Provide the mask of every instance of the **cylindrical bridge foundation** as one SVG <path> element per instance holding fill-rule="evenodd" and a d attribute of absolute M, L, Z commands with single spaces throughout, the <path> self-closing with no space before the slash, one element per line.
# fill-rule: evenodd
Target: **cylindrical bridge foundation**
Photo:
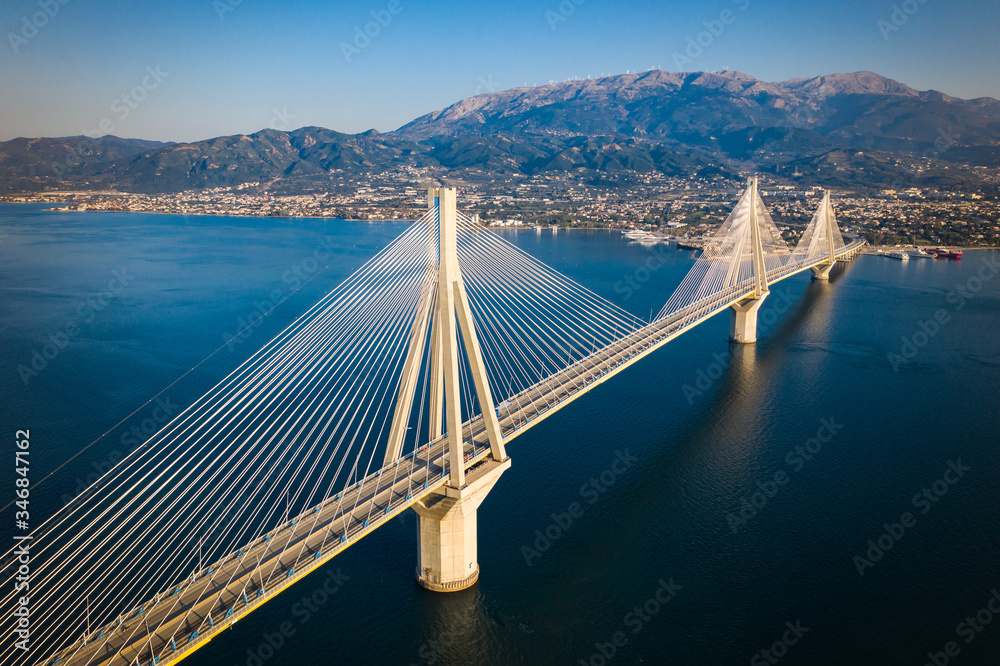
<path fill-rule="evenodd" d="M 458 591 L 472 586 L 477 582 L 479 574 L 477 541 L 478 531 L 478 508 L 500 476 L 510 465 L 509 458 L 501 462 L 491 460 L 470 471 L 462 488 L 444 487 L 412 507 L 418 515 L 417 526 L 419 545 L 419 559 L 417 569 L 417 583 L 430 590 L 444 592 Z"/>

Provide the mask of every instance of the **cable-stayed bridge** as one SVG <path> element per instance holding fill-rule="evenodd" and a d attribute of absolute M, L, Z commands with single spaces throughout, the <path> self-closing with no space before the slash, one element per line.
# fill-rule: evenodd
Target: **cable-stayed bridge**
<path fill-rule="evenodd" d="M 825 280 L 835 262 L 853 258 L 865 243 L 842 237 L 827 193 L 794 250 L 786 246 L 751 180 L 741 199 L 658 315 L 647 323 L 572 281 L 458 212 L 454 189 L 430 189 L 426 215 L 78 498 L 31 533 L 30 642 L 26 651 L 9 644 L 0 649 L 3 663 L 97 665 L 171 663 L 183 659 L 214 636 L 403 511 L 414 508 L 419 517 L 418 582 L 431 590 L 466 589 L 478 579 L 477 508 L 510 463 L 505 446 L 520 434 L 653 351 L 722 310 L 731 309 L 731 337 L 738 342 L 755 341 L 757 311 L 773 283 L 806 270 Z M 14 627 L 16 552 L 6 553 L 5 622 Z"/>

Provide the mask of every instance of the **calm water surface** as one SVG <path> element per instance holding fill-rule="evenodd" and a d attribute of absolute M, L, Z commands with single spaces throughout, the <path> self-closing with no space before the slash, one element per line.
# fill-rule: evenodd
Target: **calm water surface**
<path fill-rule="evenodd" d="M 999 252 L 978 251 L 957 262 L 861 257 L 824 285 L 799 275 L 775 286 L 763 309 L 759 343 L 741 348 L 728 344 L 728 317 L 718 315 L 511 442 L 512 465 L 479 511 L 480 583 L 469 591 L 446 595 L 427 592 L 414 583 L 415 520 L 403 515 L 226 632 L 186 662 L 192 666 L 215 664 L 766 664 L 762 649 L 784 664 L 925 664 L 951 640 L 961 650 L 954 664 L 1000 664 L 1000 617 L 974 631 L 959 623 L 984 608 L 1000 582 L 1000 450 L 1000 301 Z M 36 486 L 32 498 L 38 516 L 48 515 L 110 464 L 132 449 L 160 412 L 144 402 L 163 389 L 166 409 L 185 407 L 403 230 L 404 225 L 331 221 L 44 212 L 41 205 L 5 205 L 0 208 L 0 418 L 4 433 L 30 426 L 36 481 L 123 419 L 125 423 Z M 655 250 L 604 232 L 526 232 L 506 235 L 527 251 L 640 317 L 658 310 L 693 262 L 690 253 L 660 246 Z M 223 346 L 255 309 L 282 301 L 241 345 Z M 574 501 L 585 509 L 565 530 L 551 527 Z M 861 559 L 879 538 L 893 546 L 868 567 Z M 914 519 L 898 540 L 884 534 L 907 513 Z M 619 476 L 608 472 L 618 453 L 633 462 Z M 13 488 L 12 464 L 1 466 L 0 488 Z M 612 482 L 600 493 L 583 488 L 603 475 Z M 652 601 L 665 584 L 674 591 L 668 604 Z M 0 535 L 9 540 L 9 508 Z M 969 471 L 947 472 L 958 460 Z M 918 497 L 926 487 L 935 501 Z"/>

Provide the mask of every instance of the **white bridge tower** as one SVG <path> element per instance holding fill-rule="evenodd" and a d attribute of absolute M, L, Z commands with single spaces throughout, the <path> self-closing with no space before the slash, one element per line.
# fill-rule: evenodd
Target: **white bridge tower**
<path fill-rule="evenodd" d="M 449 482 L 438 491 L 414 506 L 418 519 L 419 556 L 417 579 L 422 586 L 435 591 L 457 591 L 473 585 L 478 578 L 477 539 L 477 510 L 499 477 L 510 465 L 489 384 L 485 365 L 458 260 L 457 247 L 458 228 L 455 188 L 429 188 L 428 207 L 437 214 L 431 216 L 432 253 L 424 290 L 410 334 L 408 353 L 400 383 L 385 461 L 387 466 L 399 458 L 405 433 L 408 428 L 429 333 L 430 341 L 430 419 L 430 442 L 446 435 Z M 461 406 L 459 334 L 463 343 L 490 445 L 490 457 L 466 474 L 465 448 L 466 444 Z"/>

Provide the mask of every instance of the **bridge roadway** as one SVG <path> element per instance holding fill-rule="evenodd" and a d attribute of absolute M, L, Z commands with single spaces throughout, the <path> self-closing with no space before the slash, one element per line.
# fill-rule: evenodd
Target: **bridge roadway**
<path fill-rule="evenodd" d="M 58 652 L 59 663 L 74 666 L 126 666 L 130 664 L 174 663 L 188 656 L 222 631 L 449 481 L 443 436 L 433 441 L 312 508 L 149 601 Z M 751 280 L 696 303 L 635 331 L 504 402 L 498 409 L 505 441 L 509 441 L 663 345 L 730 306 L 754 294 Z M 489 440 L 481 416 L 464 425 L 465 455 L 468 483 L 497 463 L 489 458 Z M 820 264 L 823 260 L 775 269 L 768 274 L 769 285 Z M 838 260 L 854 257 L 865 244 L 857 239 L 838 252 Z M 55 656 L 43 663 L 56 663 Z"/>

